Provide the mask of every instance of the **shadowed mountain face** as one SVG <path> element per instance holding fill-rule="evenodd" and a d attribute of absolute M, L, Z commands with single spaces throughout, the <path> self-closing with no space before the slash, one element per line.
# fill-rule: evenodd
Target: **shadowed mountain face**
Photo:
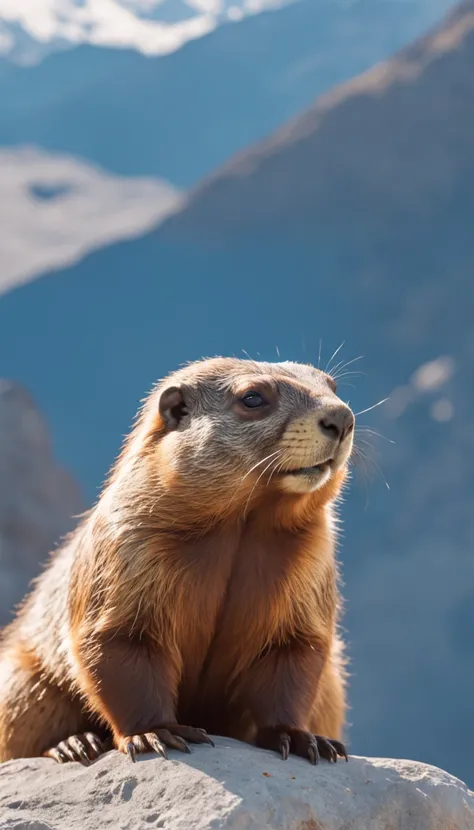
<path fill-rule="evenodd" d="M 469 106 L 474 88 L 474 4 L 469 0 L 459 6 L 440 27 L 393 58 L 319 98 L 313 106 L 268 139 L 229 162 L 196 190 L 184 215 L 175 220 L 181 234 L 185 226 L 194 235 L 231 239 L 233 235 L 291 225 L 308 234 L 323 231 L 350 234 L 352 239 L 363 243 L 369 236 L 376 245 L 410 227 L 414 219 L 429 231 L 435 221 L 443 222 L 453 209 L 466 216 L 471 194 L 469 177 L 473 175 L 474 109 Z"/>
<path fill-rule="evenodd" d="M 56 462 L 52 453 L 48 431 L 40 412 L 26 391 L 17 384 L 0 379 L 0 627 L 9 621 L 12 606 L 21 601 L 31 579 L 37 576 L 39 563 L 46 560 L 49 552 L 62 536 L 73 527 L 74 519 L 83 508 L 81 496 L 75 482 Z"/>
<path fill-rule="evenodd" d="M 214 353 L 259 355 L 264 359 L 287 358 L 317 362 L 321 337 L 323 366 L 343 339 L 347 343 L 334 360 L 365 357 L 344 369 L 366 373 L 341 377 L 340 392 L 360 412 L 390 394 L 390 403 L 358 417 L 358 422 L 396 442 L 391 445 L 370 431 L 358 433 L 360 452 L 375 459 L 357 462 L 352 488 L 341 511 L 344 522 L 340 549 L 347 601 L 345 621 L 352 659 L 351 746 L 354 753 L 411 757 L 438 764 L 474 784 L 472 700 L 474 692 L 474 578 L 472 505 L 474 494 L 473 362 L 474 176 L 472 156 L 474 117 L 474 1 L 463 4 L 443 27 L 381 67 L 335 91 L 278 134 L 231 163 L 196 190 L 186 207 L 151 235 L 95 253 L 74 268 L 48 276 L 6 296 L 0 304 L 0 369 L 31 387 L 52 424 L 58 455 L 78 474 L 92 499 L 142 396 L 154 380 L 183 361 Z"/>
<path fill-rule="evenodd" d="M 449 4 L 449 0 L 383 0 L 358 0 L 349 4 L 335 0 L 303 0 L 273 13 L 266 13 L 223 26 L 170 55 L 151 60 L 133 51 L 82 47 L 50 56 L 39 67 L 23 68 L 0 62 L 0 144 L 35 143 L 48 149 L 77 154 L 118 174 L 159 176 L 186 188 L 250 143 L 263 138 L 310 103 L 316 95 L 362 71 L 391 54 L 430 25 Z"/>

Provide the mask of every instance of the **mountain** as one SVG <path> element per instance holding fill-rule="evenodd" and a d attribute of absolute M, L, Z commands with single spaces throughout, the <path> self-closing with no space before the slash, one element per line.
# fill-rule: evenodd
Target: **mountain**
<path fill-rule="evenodd" d="M 130 48 L 146 55 L 158 55 L 171 53 L 190 40 L 201 37 L 226 21 L 237 21 L 246 16 L 284 5 L 285 0 L 224 0 L 216 3 L 204 3 L 197 0 L 106 0 L 35 0 L 33 5 L 27 0 L 0 0 L 0 51 L 13 61 L 21 63 L 35 63 L 51 52 L 65 50 L 79 44 L 87 44 L 119 49 Z M 447 7 L 447 0 L 416 0 L 416 7 L 424 6 L 424 15 L 441 15 Z M 333 5 L 344 7 L 344 0 L 332 0 Z M 399 5 L 408 5 L 406 0 L 398 0 Z"/>
<path fill-rule="evenodd" d="M 0 294 L 43 272 L 67 266 L 79 260 L 91 251 L 116 241 L 141 235 L 179 206 L 183 196 L 173 187 L 156 179 L 132 179 L 113 176 L 73 157 L 62 156 L 33 148 L 0 149 L 0 257 L 2 265 L 0 276 Z"/>
<path fill-rule="evenodd" d="M 131 48 L 146 55 L 168 54 L 192 39 L 199 38 L 226 20 L 236 20 L 265 8 L 279 5 L 278 0 L 269 0 L 259 4 L 235 1 L 208 4 L 186 0 L 112 0 L 99 2 L 95 0 L 35 0 L 34 5 L 26 0 L 0 0 L 0 51 L 13 61 L 24 64 L 36 63 L 50 53 L 67 49 L 84 43 L 118 49 Z"/>
<path fill-rule="evenodd" d="M 259 145 L 252 147 L 217 171 L 194 191 L 184 212 L 169 225 L 176 224 L 181 236 L 186 225 L 193 236 L 224 239 L 259 228 L 290 224 L 305 232 L 317 226 L 338 227 L 359 240 L 377 234 L 397 235 L 408 218 L 416 218 L 427 231 L 438 218 L 444 220 L 459 203 L 466 218 L 471 196 L 468 179 L 473 173 L 472 146 L 474 135 L 474 111 L 468 106 L 474 83 L 471 77 L 474 5 L 468 0 L 460 5 L 441 26 L 390 60 L 320 97 L 309 109 Z"/>
<path fill-rule="evenodd" d="M 339 367 L 341 396 L 347 397 L 358 414 L 359 457 L 342 515 L 344 531 L 340 547 L 347 602 L 345 623 L 352 661 L 351 702 L 351 748 L 354 753 L 417 758 L 443 767 L 474 785 L 472 700 L 474 693 L 474 579 L 472 506 L 474 495 L 473 361 L 474 171 L 472 150 L 474 135 L 474 0 L 459 5 L 442 25 L 385 63 L 329 93 L 263 143 L 250 148 L 196 187 L 180 210 L 147 236 L 96 251 L 72 268 L 51 274 L 7 294 L 0 303 L 0 373 L 20 379 L 36 396 L 55 435 L 55 454 L 77 475 L 92 502 L 140 400 L 153 381 L 183 361 L 218 353 L 317 361 L 324 367 L 343 340 L 347 341 L 331 363 Z M 389 403 L 364 413 L 388 395 Z"/>
<path fill-rule="evenodd" d="M 449 0 L 354 0 L 302 0 L 275 11 L 251 16 L 236 23 L 229 23 L 167 55 L 151 59 L 131 49 L 115 49 L 86 45 L 51 55 L 36 67 L 15 66 L 6 60 L 0 63 L 0 145 L 36 144 L 47 149 L 77 155 L 121 175 L 162 177 L 180 187 L 189 187 L 247 145 L 265 137 L 331 87 L 371 67 L 421 33 L 450 5 Z M 75 7 L 78 15 L 100 5 L 91 2 Z M 7 0 L 17 15 L 25 6 L 18 0 Z M 61 8 L 48 0 L 49 10 Z"/>
<path fill-rule="evenodd" d="M 82 497 L 77 485 L 70 475 L 58 465 L 53 456 L 47 426 L 40 412 L 28 392 L 19 385 L 3 379 L 0 384 L 0 625 L 7 624 L 13 606 L 21 600 L 31 579 L 37 575 L 40 563 L 45 561 L 50 551 L 63 535 L 71 529 L 74 523 L 73 516 L 77 516 L 83 509 Z"/>

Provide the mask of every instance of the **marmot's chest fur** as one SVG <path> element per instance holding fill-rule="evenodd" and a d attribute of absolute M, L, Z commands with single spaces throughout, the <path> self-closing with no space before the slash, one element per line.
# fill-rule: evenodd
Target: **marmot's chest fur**
<path fill-rule="evenodd" d="M 264 651 L 295 637 L 317 638 L 318 632 L 313 625 L 317 603 L 318 569 L 326 569 L 332 554 L 330 540 L 315 539 L 315 530 L 285 531 L 255 525 L 251 519 L 246 523 L 232 523 L 196 541 L 181 542 L 179 555 L 183 565 L 183 577 L 177 588 L 180 595 L 176 602 L 189 609 L 176 631 L 176 641 L 182 658 L 182 678 L 178 697 L 185 708 L 210 698 L 221 705 L 232 696 L 232 690 L 238 678 Z M 298 586 L 305 581 L 305 606 Z M 319 528 L 316 535 L 321 536 Z"/>

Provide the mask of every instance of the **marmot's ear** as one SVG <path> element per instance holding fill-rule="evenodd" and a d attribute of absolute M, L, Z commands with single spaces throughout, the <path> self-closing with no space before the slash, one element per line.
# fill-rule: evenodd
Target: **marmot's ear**
<path fill-rule="evenodd" d="M 181 388 L 176 386 L 172 386 L 164 390 L 161 394 L 159 400 L 159 412 L 167 430 L 170 431 L 175 430 L 179 425 L 183 417 L 188 414 L 183 392 Z"/>

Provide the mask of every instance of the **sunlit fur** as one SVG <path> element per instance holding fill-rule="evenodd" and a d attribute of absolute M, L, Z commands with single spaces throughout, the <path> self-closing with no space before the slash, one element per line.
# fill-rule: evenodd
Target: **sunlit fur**
<path fill-rule="evenodd" d="M 322 472 L 306 476 L 282 476 L 280 487 L 288 493 L 308 493 L 319 489 L 329 482 L 332 475 L 346 464 L 350 456 L 353 442 L 353 433 L 351 432 L 334 453 L 334 442 L 324 436 L 318 425 L 320 411 L 319 407 L 315 412 L 311 412 L 304 417 L 291 420 L 278 445 L 284 450 L 280 464 L 281 470 L 309 467 L 322 463 L 332 457 L 332 469 L 328 467 Z M 330 406 L 331 402 L 327 403 L 325 398 L 321 398 L 321 407 Z"/>
<path fill-rule="evenodd" d="M 3 637 L 0 656 L 0 760 L 41 754 L 64 738 L 93 726 L 95 718 L 111 730 L 117 747 L 122 748 L 129 723 L 146 719 L 146 708 L 164 678 L 145 675 L 137 656 L 144 643 L 153 654 L 163 655 L 165 678 L 171 689 L 171 718 L 178 713 L 202 718 L 196 725 L 252 741 L 258 724 L 243 713 L 238 722 L 212 720 L 212 701 L 224 699 L 237 711 L 246 699 L 269 705 L 268 696 L 302 690 L 293 715 L 299 727 L 340 738 L 345 716 L 345 677 L 343 647 L 337 632 L 339 600 L 333 507 L 346 478 L 352 435 L 338 447 L 318 430 L 318 417 L 339 403 L 324 372 L 294 363 L 273 364 L 218 358 L 188 365 L 158 384 L 147 398 L 99 500 L 57 552 Z M 238 419 L 229 401 L 259 381 L 278 391 L 278 405 L 266 419 L 246 422 Z M 305 656 L 292 664 L 277 690 L 266 651 L 295 641 L 321 653 L 321 672 L 313 683 Z M 183 390 L 187 411 L 177 429 L 168 432 L 159 411 L 160 396 L 171 384 Z M 115 694 L 106 690 L 101 667 L 107 645 L 124 642 L 129 644 L 121 656 Z M 284 471 L 316 464 L 334 457 L 333 467 L 320 480 L 286 475 Z M 125 682 L 128 696 L 117 699 Z"/>

